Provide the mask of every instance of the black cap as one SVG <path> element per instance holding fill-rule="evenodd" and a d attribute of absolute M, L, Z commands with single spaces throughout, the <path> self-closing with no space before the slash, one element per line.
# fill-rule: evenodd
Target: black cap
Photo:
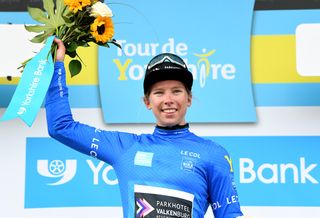
<path fill-rule="evenodd" d="M 143 84 L 144 90 L 144 95 L 148 92 L 152 85 L 159 81 L 170 80 L 176 80 L 182 82 L 190 92 L 191 91 L 193 82 L 193 78 L 192 73 L 188 70 L 187 66 L 183 60 L 178 56 L 174 54 L 170 53 L 162 53 L 152 58 L 148 64 L 146 70 L 145 76 Z"/>

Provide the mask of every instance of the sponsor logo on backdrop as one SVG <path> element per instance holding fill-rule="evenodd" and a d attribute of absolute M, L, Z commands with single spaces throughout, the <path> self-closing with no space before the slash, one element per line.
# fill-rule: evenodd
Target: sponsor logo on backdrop
<path fill-rule="evenodd" d="M 53 161 L 45 160 L 37 160 L 37 171 L 39 175 L 44 177 L 51 178 L 55 180 L 59 179 L 58 181 L 51 183 L 53 182 L 45 183 L 48 185 L 62 185 L 66 183 L 71 181 L 76 176 L 77 170 L 77 160 L 64 160 L 66 161 L 58 160 L 51 160 Z M 108 185 L 117 185 L 118 183 L 117 177 L 116 179 L 109 175 L 112 174 L 114 170 L 112 166 L 108 165 L 102 161 L 100 161 L 97 163 L 90 159 L 82 160 L 83 163 L 86 162 L 86 164 L 83 164 L 87 167 L 84 169 L 82 168 L 78 170 L 89 171 L 88 175 L 92 182 L 91 185 L 99 185 L 101 182 Z"/>
<path fill-rule="evenodd" d="M 319 183 L 320 181 L 319 152 L 318 153 L 320 136 L 240 136 L 226 137 L 222 136 L 220 137 L 210 137 L 218 143 L 225 146 L 232 158 L 232 162 L 239 199 L 242 205 L 271 206 L 275 205 L 280 206 L 320 206 L 320 200 L 318 197 L 320 194 Z M 254 196 L 263 196 L 261 199 Z"/>
<path fill-rule="evenodd" d="M 178 42 L 173 38 L 168 38 L 167 42 L 161 45 L 161 44 L 155 42 L 139 43 L 131 43 L 125 40 L 118 40 L 118 43 L 121 44 L 122 49 L 117 49 L 117 55 L 119 58 L 112 59 L 119 73 L 118 80 L 120 81 L 124 81 L 128 80 L 137 81 L 143 80 L 145 72 L 146 66 L 135 62 L 134 57 L 138 56 L 142 57 L 146 56 L 151 57 L 163 52 L 167 52 L 174 53 L 183 58 L 192 74 L 195 81 L 198 81 L 198 85 L 202 88 L 204 88 L 207 80 L 234 80 L 236 77 L 236 68 L 234 64 L 230 63 L 219 63 L 214 60 L 214 54 L 219 52 L 218 50 L 203 48 L 201 52 L 191 54 L 197 59 L 194 63 L 183 57 L 190 56 L 188 52 L 188 44 L 184 42 Z M 125 60 L 121 61 L 119 57 L 128 57 Z"/>
<path fill-rule="evenodd" d="M 60 185 L 68 182 L 75 176 L 76 172 L 77 166 L 76 167 L 77 161 L 75 160 L 66 160 L 65 163 L 63 161 L 59 160 L 53 160 L 48 163 L 48 160 L 38 160 L 37 163 L 37 170 L 40 175 L 46 177 L 52 178 L 59 179 L 57 182 L 51 183 L 46 183 L 49 185 Z"/>
<path fill-rule="evenodd" d="M 320 201 L 315 197 L 319 195 L 320 169 L 318 155 L 318 146 L 320 137 L 267 137 L 263 136 L 257 137 L 231 137 L 214 137 L 213 139 L 218 143 L 225 146 L 230 155 L 224 157 L 230 166 L 230 171 L 233 171 L 241 205 L 247 205 L 268 206 L 272 205 L 287 206 L 320 206 Z M 108 164 L 81 154 L 50 138 L 28 138 L 27 143 L 25 208 L 88 206 L 121 206 L 120 195 L 118 188 L 118 181 L 113 168 Z M 149 190 L 144 187 L 136 189 L 136 212 L 149 215 L 154 214 L 158 205 L 149 199 L 164 192 L 155 189 Z M 191 151 L 181 150 L 181 169 L 192 173 L 195 165 L 200 161 L 201 154 Z M 148 167 L 152 161 L 152 153 L 144 154 L 139 154 L 135 163 Z M 224 201 L 213 203 L 213 208 L 218 209 L 221 205 L 238 201 L 238 196 L 230 196 Z M 169 197 L 181 197 L 180 195 L 168 194 Z M 283 198 L 274 198 L 275 194 Z M 258 195 L 264 198 L 253 198 Z M 297 193 L 304 193 L 303 196 Z M 62 201 L 62 197 L 67 200 Z M 307 199 L 315 199 L 310 201 Z"/>
<path fill-rule="evenodd" d="M 319 184 L 320 179 L 320 175 L 317 175 L 316 171 L 318 167 L 318 163 L 307 163 L 307 159 L 304 157 L 300 157 L 298 163 L 289 162 L 287 163 L 264 163 L 260 165 L 255 164 L 254 159 L 248 158 L 239 158 L 239 165 L 240 183 L 249 184 L 255 182 L 260 182 L 264 184 L 284 184 L 288 183 L 301 184 L 307 184 L 305 183 L 314 184 Z"/>
<path fill-rule="evenodd" d="M 118 180 L 115 174 L 113 167 L 103 162 L 85 155 L 73 150 L 62 144 L 50 138 L 27 138 L 26 176 L 25 208 L 65 207 L 82 206 L 121 206 L 120 195 L 118 185 Z"/>

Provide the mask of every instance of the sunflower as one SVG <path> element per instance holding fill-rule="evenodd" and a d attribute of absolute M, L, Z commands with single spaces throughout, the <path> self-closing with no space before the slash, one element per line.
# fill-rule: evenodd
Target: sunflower
<path fill-rule="evenodd" d="M 66 5 L 70 8 L 68 9 L 74 13 L 77 13 L 79 9 L 80 10 L 81 10 L 85 7 L 91 5 L 91 0 L 64 0 L 65 5 Z"/>
<path fill-rule="evenodd" d="M 112 39 L 112 38 L 114 34 L 114 29 L 112 19 L 109 17 L 104 17 L 98 16 L 91 25 L 90 27 L 92 32 L 91 33 L 94 38 L 95 38 L 96 42 L 100 42 L 105 43 Z"/>

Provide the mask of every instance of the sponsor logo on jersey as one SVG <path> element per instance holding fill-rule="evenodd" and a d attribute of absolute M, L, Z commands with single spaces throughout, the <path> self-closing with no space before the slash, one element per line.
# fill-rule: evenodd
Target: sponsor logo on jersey
<path fill-rule="evenodd" d="M 153 207 L 144 199 L 138 198 L 136 201 L 136 205 L 138 205 L 138 208 L 136 213 L 136 217 L 145 217 L 150 213 L 153 211 L 154 211 L 154 207 Z"/>
<path fill-rule="evenodd" d="M 194 195 L 189 193 L 172 189 L 158 187 L 139 185 L 134 185 L 135 206 L 134 217 L 139 218 L 150 218 L 159 217 L 182 218 L 180 217 L 188 218 L 192 218 L 192 212 Z"/>
<path fill-rule="evenodd" d="M 151 167 L 152 167 L 152 162 L 154 153 L 150 152 L 137 151 L 137 152 L 134 159 L 134 165 L 140 166 Z"/>
<path fill-rule="evenodd" d="M 234 172 L 232 162 L 231 156 L 230 158 L 228 155 L 226 155 L 223 157 L 227 160 L 230 167 L 230 172 Z"/>
<path fill-rule="evenodd" d="M 193 151 L 181 150 L 180 153 L 182 157 L 181 164 L 181 169 L 187 172 L 194 172 L 195 167 L 197 162 L 201 155 L 198 153 Z"/>
<path fill-rule="evenodd" d="M 193 159 L 185 157 L 183 157 L 182 160 L 181 165 L 181 169 L 186 171 L 189 172 L 194 172 L 195 164 L 196 166 L 196 161 Z"/>
<path fill-rule="evenodd" d="M 238 203 L 239 201 L 238 202 L 238 197 L 237 195 L 233 195 L 229 197 L 227 197 L 223 200 L 225 201 L 217 201 L 213 203 L 212 204 L 212 208 L 214 211 L 231 204 Z"/>

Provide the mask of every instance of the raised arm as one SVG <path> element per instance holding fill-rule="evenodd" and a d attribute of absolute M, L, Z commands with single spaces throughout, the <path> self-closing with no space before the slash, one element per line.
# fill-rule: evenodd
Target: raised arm
<path fill-rule="evenodd" d="M 59 46 L 56 55 L 56 60 L 53 77 L 47 93 L 45 105 L 47 121 L 48 132 L 51 137 L 76 150 L 81 152 L 98 158 L 110 164 L 112 164 L 123 151 L 129 145 L 135 140 L 137 136 L 132 134 L 106 131 L 103 131 L 87 125 L 74 121 L 71 111 L 68 99 L 68 88 L 66 84 L 65 70 L 64 66 L 65 48 L 62 41 L 58 39 L 54 39 L 55 43 Z"/>

